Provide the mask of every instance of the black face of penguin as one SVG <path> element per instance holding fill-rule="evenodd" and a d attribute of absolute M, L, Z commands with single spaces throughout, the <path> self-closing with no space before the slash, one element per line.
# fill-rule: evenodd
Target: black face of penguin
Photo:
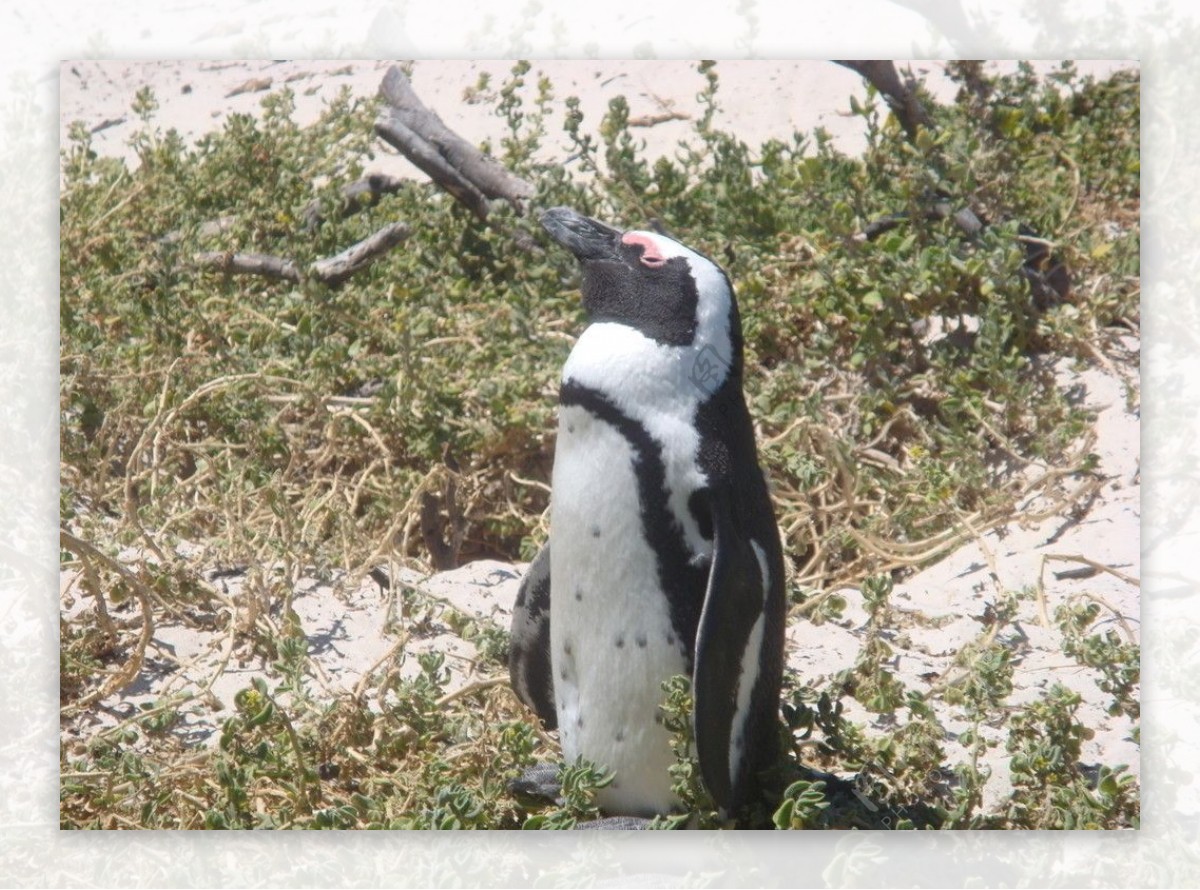
<path fill-rule="evenodd" d="M 543 213 L 541 222 L 554 239 L 573 253 L 581 264 L 583 304 L 592 322 L 617 322 L 637 329 L 654 340 L 665 345 L 680 346 L 691 344 L 696 333 L 698 296 L 696 283 L 686 259 L 681 256 L 665 257 L 654 240 L 638 232 L 624 233 L 566 208 L 554 208 Z"/>

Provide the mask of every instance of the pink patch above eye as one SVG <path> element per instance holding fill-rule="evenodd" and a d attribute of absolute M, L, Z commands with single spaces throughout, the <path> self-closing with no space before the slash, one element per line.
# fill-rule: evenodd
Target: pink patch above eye
<path fill-rule="evenodd" d="M 645 265 L 652 268 L 657 268 L 666 264 L 667 260 L 662 254 L 656 242 L 648 235 L 636 232 L 629 232 L 621 237 L 622 244 L 642 246 L 643 250 L 639 260 Z"/>

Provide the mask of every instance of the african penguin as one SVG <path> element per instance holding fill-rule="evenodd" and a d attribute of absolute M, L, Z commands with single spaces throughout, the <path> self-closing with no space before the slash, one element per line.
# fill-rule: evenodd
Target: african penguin
<path fill-rule="evenodd" d="M 757 773 L 775 758 L 785 627 L 784 567 L 780 539 L 742 390 L 742 334 L 733 290 L 723 270 L 705 256 L 660 233 L 617 230 L 565 208 L 553 208 L 540 219 L 553 239 L 573 253 L 582 266 L 582 298 L 589 321 L 563 367 L 551 500 L 550 539 L 522 581 L 514 614 L 510 668 L 514 688 L 550 729 L 557 727 L 566 763 L 582 757 L 610 770 L 615 780 L 596 795 L 599 809 L 611 814 L 646 817 L 668 813 L 678 804 L 668 767 L 675 761 L 660 713 L 664 681 L 677 673 L 692 677 L 695 745 L 705 785 L 723 812 L 732 815 L 755 794 Z"/>

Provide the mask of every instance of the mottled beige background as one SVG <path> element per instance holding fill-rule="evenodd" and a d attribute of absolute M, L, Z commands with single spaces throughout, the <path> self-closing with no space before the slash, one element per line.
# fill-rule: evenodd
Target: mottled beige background
<path fill-rule="evenodd" d="M 168 0 L 155 5 L 122 2 L 6 5 L 0 16 L 0 216 L 5 222 L 0 254 L 0 665 L 0 883 L 13 886 L 473 886 L 787 886 L 1032 885 L 1193 886 L 1200 881 L 1196 746 L 1200 719 L 1200 628 L 1197 436 L 1200 395 L 1196 145 L 1200 145 L 1196 12 L 1182 0 L 1158 4 L 1150 16 L 1136 3 L 1044 5 L 983 0 L 937 6 L 925 19 L 922 1 L 852 0 L 815 9 L 783 0 L 747 0 L 704 14 L 692 2 L 590 4 L 564 14 L 536 2 L 207 2 Z M 558 56 L 961 57 L 1141 58 L 1144 84 L 1145 210 L 1143 621 L 1146 640 L 1143 748 L 1145 829 L 1119 836 L 1054 834 L 844 835 L 597 837 L 367 835 L 61 834 L 57 833 L 56 551 L 57 157 L 59 62 L 80 58 L 509 57 L 528 55 Z"/>

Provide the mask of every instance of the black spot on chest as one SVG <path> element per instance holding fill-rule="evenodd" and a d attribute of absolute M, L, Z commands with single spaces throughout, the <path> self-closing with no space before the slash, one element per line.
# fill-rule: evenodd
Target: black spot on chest
<path fill-rule="evenodd" d="M 563 407 L 581 407 L 597 420 L 615 429 L 628 443 L 631 453 L 631 466 L 636 480 L 641 532 L 654 555 L 658 586 L 667 599 L 672 638 L 681 641 L 689 671 L 694 653 L 695 638 L 708 580 L 708 560 L 698 561 L 687 542 L 684 531 L 669 505 L 671 493 L 668 485 L 663 447 L 649 432 L 643 424 L 627 415 L 606 394 L 567 379 L 560 390 L 560 402 Z M 688 505 L 702 532 L 711 538 L 711 522 L 707 515 L 707 502 L 693 495 Z M 594 536 L 604 530 L 589 524 L 588 531 Z"/>

